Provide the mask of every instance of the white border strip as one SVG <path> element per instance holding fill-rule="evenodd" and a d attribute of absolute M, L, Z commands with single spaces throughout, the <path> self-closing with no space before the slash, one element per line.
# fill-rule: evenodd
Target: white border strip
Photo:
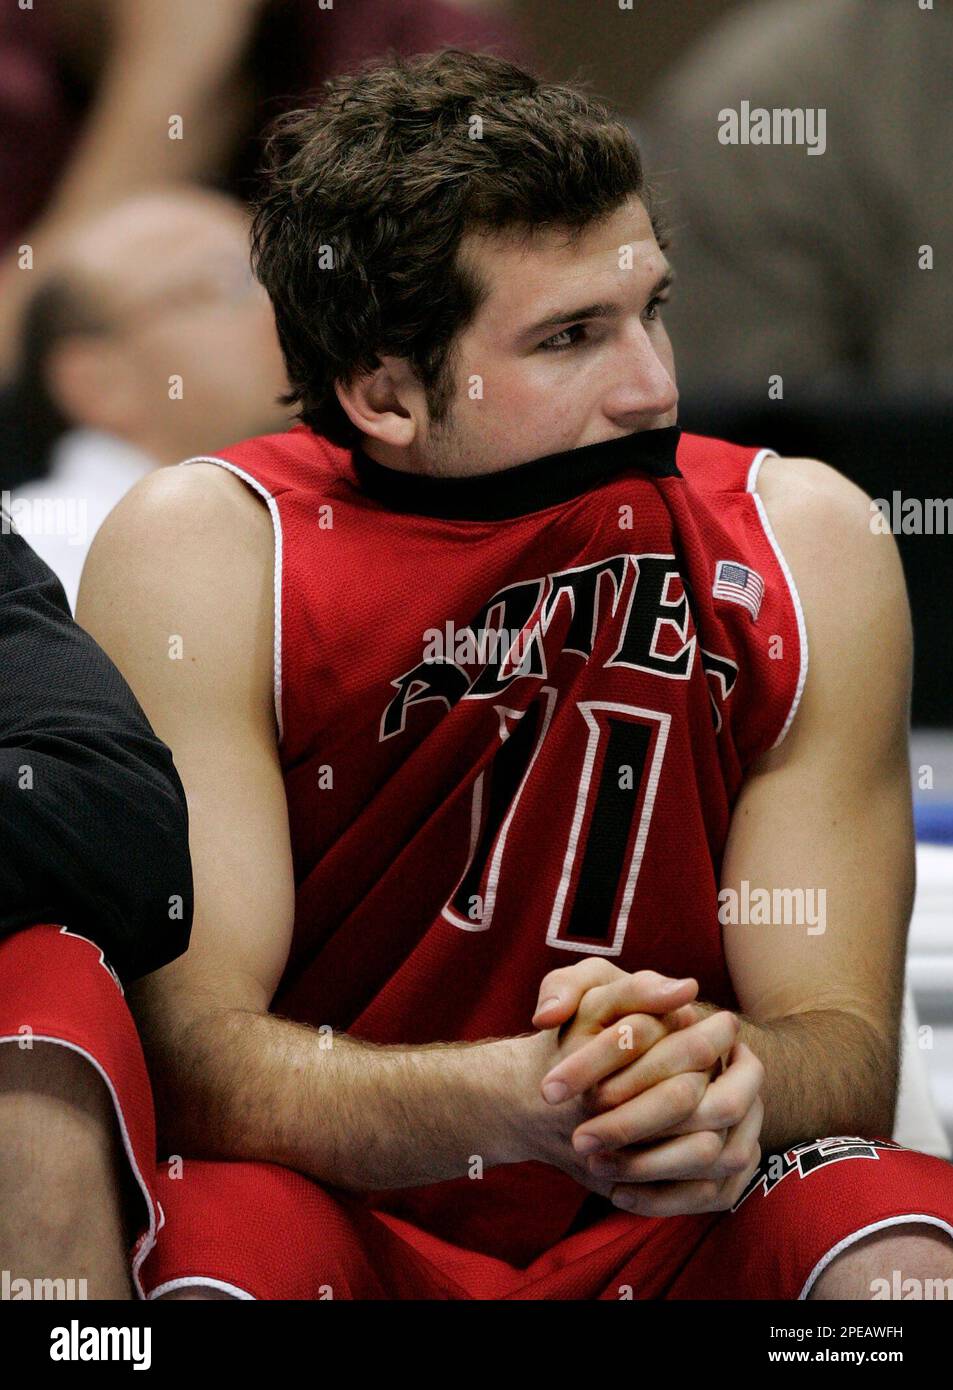
<path fill-rule="evenodd" d="M 798 681 L 792 704 L 784 724 L 772 748 L 778 747 L 784 739 L 797 712 L 806 681 L 809 661 L 807 634 L 801 600 L 792 574 L 775 536 L 762 500 L 756 490 L 758 477 L 763 460 L 768 457 L 778 457 L 776 451 L 767 448 L 761 450 L 752 461 L 747 478 L 747 492 L 752 495 L 763 528 L 787 583 L 795 610 L 800 644 L 800 667 Z"/>
<path fill-rule="evenodd" d="M 180 461 L 179 466 L 199 462 L 213 463 L 231 472 L 240 478 L 266 501 L 271 515 L 275 540 L 274 585 L 274 644 L 273 667 L 274 703 L 279 742 L 283 739 L 282 700 L 282 656 L 281 633 L 282 595 L 282 571 L 283 565 L 281 520 L 276 501 L 260 481 L 226 459 L 213 456 L 197 456 Z"/>
<path fill-rule="evenodd" d="M 871 1233 L 898 1225 L 916 1223 L 939 1227 L 953 1238 L 953 1226 L 939 1218 L 923 1214 L 910 1213 L 878 1221 L 857 1230 L 846 1237 L 828 1251 L 817 1263 L 809 1275 L 798 1297 L 798 1301 L 805 1300 L 814 1284 L 826 1267 L 843 1251 L 860 1239 Z"/>
<path fill-rule="evenodd" d="M 239 1287 L 212 1277 L 187 1276 L 170 1280 L 158 1285 L 147 1295 L 147 1299 L 151 1301 L 161 1297 L 168 1292 L 187 1287 L 211 1287 L 227 1294 L 236 1299 L 247 1301 L 257 1301 L 254 1295 Z"/>
<path fill-rule="evenodd" d="M 164 1224 L 164 1216 L 160 1206 L 158 1221 L 152 1196 L 142 1176 L 130 1140 L 124 1115 L 111 1079 L 94 1056 L 81 1046 L 55 1036 L 30 1034 L 31 1041 L 59 1045 L 77 1053 L 91 1064 L 104 1082 L 112 1099 L 120 1129 L 122 1139 L 128 1161 L 145 1200 L 149 1215 L 149 1230 L 132 1264 L 133 1279 L 140 1298 L 146 1298 L 140 1276 L 141 1266 L 154 1247 L 157 1234 Z M 22 1043 L 24 1038 L 20 1035 L 0 1035 L 0 1043 Z"/>

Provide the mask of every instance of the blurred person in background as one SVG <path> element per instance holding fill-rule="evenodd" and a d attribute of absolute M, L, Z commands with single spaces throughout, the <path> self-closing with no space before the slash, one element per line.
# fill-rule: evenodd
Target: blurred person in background
<path fill-rule="evenodd" d="M 0 992 L 0 1299 L 56 1297 L 48 1282 L 38 1293 L 34 1281 L 79 1282 L 79 1298 L 132 1299 L 138 1267 L 151 1248 L 161 1217 L 155 1198 L 155 1164 L 136 1164 L 134 1154 L 155 1148 L 153 1108 L 145 1059 L 122 988 L 186 951 L 191 928 L 193 899 L 186 796 L 168 747 L 157 738 L 128 685 L 97 643 L 72 620 L 61 585 L 0 509 Z M 106 1081 L 118 1065 L 130 1082 L 122 1097 Z"/>
<path fill-rule="evenodd" d="M 947 493 L 953 362 L 953 188 L 945 155 L 953 139 L 953 13 L 947 5 L 924 10 L 913 0 L 770 0 L 742 6 L 716 23 L 674 68 L 656 94 L 645 136 L 671 228 L 677 289 L 666 319 L 678 357 L 683 416 L 689 428 L 745 442 L 769 442 L 782 453 L 820 455 L 874 497 L 926 499 Z M 897 535 L 915 623 L 914 725 L 949 726 L 953 660 L 946 613 L 935 597 L 953 586 L 953 554 L 945 536 Z M 816 138 L 813 146 L 775 141 L 775 119 L 783 136 L 785 120 Z M 757 111 L 770 113 L 772 144 L 754 144 Z"/>
<path fill-rule="evenodd" d="M 768 400 L 769 376 L 782 376 L 786 401 L 809 392 L 849 395 L 858 390 L 948 396 L 953 362 L 953 190 L 942 154 L 953 139 L 953 13 L 896 0 L 774 0 L 747 5 L 722 20 L 673 70 L 657 94 L 651 119 L 652 150 L 673 225 L 673 254 L 680 282 L 667 319 L 677 349 L 683 402 L 701 408 L 724 393 L 742 403 L 761 405 Z M 726 143 L 732 132 L 727 112 L 737 112 L 743 141 L 743 101 L 755 110 L 822 112 L 825 128 L 814 152 L 802 144 Z M 934 269 L 922 267 L 926 246 L 932 247 Z"/>
<path fill-rule="evenodd" d="M 0 19 L 0 380 L 14 368 L 17 320 L 32 290 L 30 269 L 41 270 L 76 225 L 114 201 L 156 186 L 187 182 L 213 182 L 240 195 L 249 192 L 259 155 L 259 132 L 269 120 L 327 77 L 390 47 L 405 54 L 453 44 L 513 50 L 517 46 L 503 0 L 421 0 L 405 5 L 388 0 L 335 0 L 333 6 L 314 0 L 151 0 L 46 0 L 32 9 L 6 4 Z"/>
<path fill-rule="evenodd" d="M 254 279 L 249 262 L 247 217 L 237 202 L 212 190 L 184 189 L 143 195 L 117 205 L 75 230 L 26 309 L 17 387 L 32 480 L 12 488 L 8 503 L 20 530 L 59 577 L 74 609 L 85 552 L 105 516 L 140 476 L 206 449 L 291 423 L 289 409 L 278 402 L 288 383 L 267 295 Z"/>

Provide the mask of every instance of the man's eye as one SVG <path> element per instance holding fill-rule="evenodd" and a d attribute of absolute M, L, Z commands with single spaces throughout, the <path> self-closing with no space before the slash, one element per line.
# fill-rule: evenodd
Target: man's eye
<path fill-rule="evenodd" d="M 582 339 L 571 335 L 586 333 L 583 325 L 577 324 L 558 332 L 539 345 L 540 350 L 554 352 L 566 350 L 577 345 Z"/>
<path fill-rule="evenodd" d="M 648 304 L 644 312 L 645 316 L 650 321 L 656 321 L 658 318 L 658 312 L 662 305 L 667 303 L 670 296 L 666 294 L 661 296 L 655 296 Z"/>

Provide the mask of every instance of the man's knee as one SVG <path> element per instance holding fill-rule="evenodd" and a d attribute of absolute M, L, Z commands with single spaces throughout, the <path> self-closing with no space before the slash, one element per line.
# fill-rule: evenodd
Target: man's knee
<path fill-rule="evenodd" d="M 85 1208 L 113 1207 L 127 1223 L 137 1211 L 140 1200 L 124 1157 L 118 1123 L 110 1094 L 94 1066 L 81 1054 L 60 1044 L 34 1043 L 29 1048 L 7 1043 L 0 1045 L 0 1193 L 6 1202 L 30 1205 L 32 1221 L 53 1232 L 59 1227 L 76 1226 Z"/>
<path fill-rule="evenodd" d="M 34 1042 L 29 1048 L 7 1043 L 0 1045 L 0 1165 L 5 1152 L 28 1150 L 32 1166 L 52 1164 L 74 1171 L 86 1156 L 112 1154 L 118 1132 L 115 1114 L 106 1085 L 88 1059 L 64 1045 Z"/>
<path fill-rule="evenodd" d="M 953 1299 L 953 1237 L 941 1228 L 921 1222 L 911 1222 L 886 1228 L 859 1239 L 836 1257 L 818 1279 L 808 1297 L 812 1299 L 876 1300 L 881 1299 Z"/>
<path fill-rule="evenodd" d="M 111 1105 L 106 1087 L 96 1070 L 86 1057 L 66 1045 L 29 1040 L 21 1042 L 8 1042 L 0 1045 L 0 1105 L 26 1101 L 49 1103 L 65 1102 L 70 1108 L 97 1111 L 101 1114 L 111 1113 Z"/>
<path fill-rule="evenodd" d="M 132 1295 L 127 1251 L 143 1205 L 124 1154 L 117 1118 L 108 1089 L 94 1066 L 80 1053 L 58 1044 L 36 1043 L 27 1048 L 6 1042 L 0 1046 L 0 1264 L 17 1269 L 23 1277 L 58 1277 L 64 1272 L 87 1280 L 91 1298 L 129 1299 Z"/>

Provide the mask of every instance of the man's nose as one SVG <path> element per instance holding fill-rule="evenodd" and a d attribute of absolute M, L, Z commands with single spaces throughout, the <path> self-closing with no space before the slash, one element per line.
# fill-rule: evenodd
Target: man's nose
<path fill-rule="evenodd" d="M 679 397 L 673 371 L 662 358 L 644 330 L 639 330 L 637 340 L 628 340 L 610 404 L 612 415 L 627 414 L 646 416 L 667 414 L 676 407 Z"/>

